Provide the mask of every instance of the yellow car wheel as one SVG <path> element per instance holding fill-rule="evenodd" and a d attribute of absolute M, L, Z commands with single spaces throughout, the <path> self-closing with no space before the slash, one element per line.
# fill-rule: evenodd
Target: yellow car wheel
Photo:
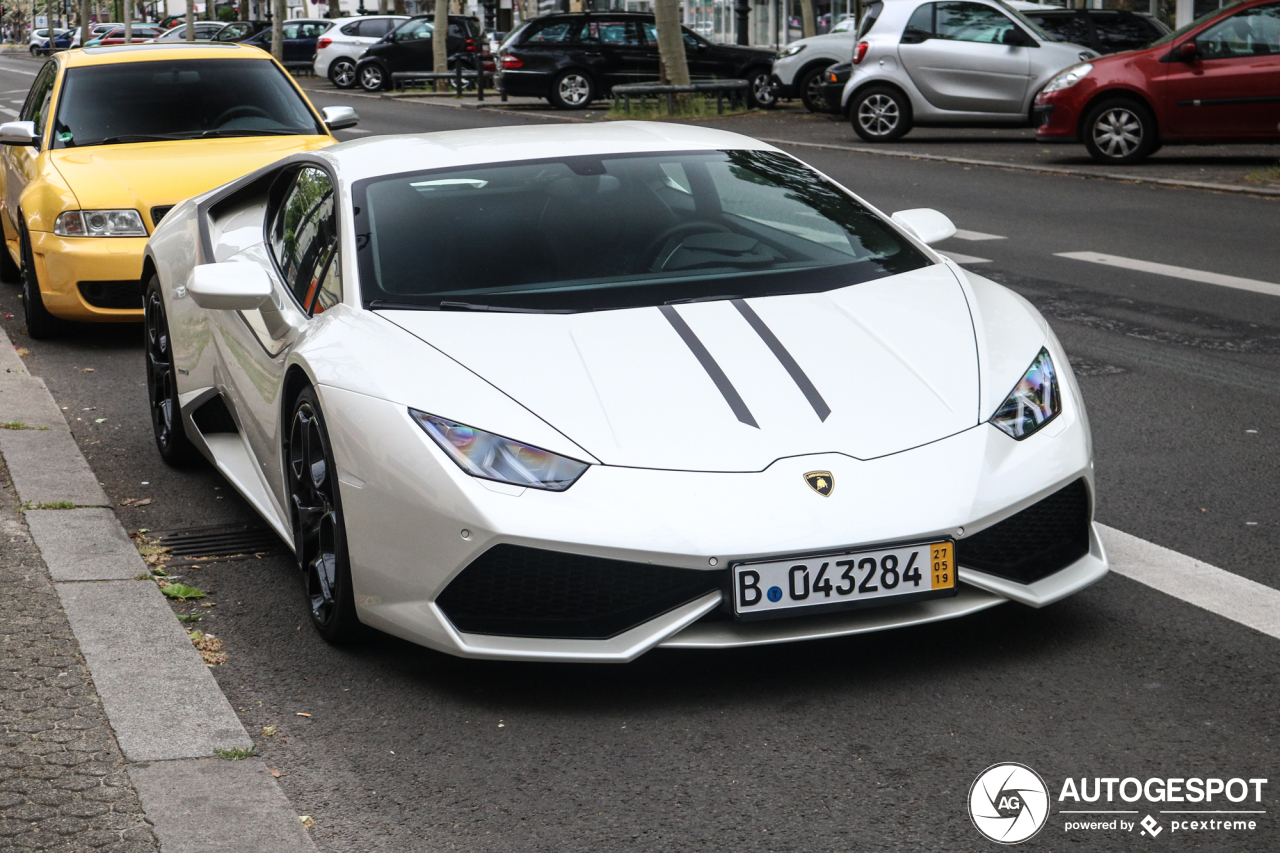
<path fill-rule="evenodd" d="M 62 321 L 55 317 L 46 309 L 41 295 L 35 266 L 25 225 L 20 233 L 20 242 L 22 258 L 22 298 L 27 334 L 34 339 L 45 339 L 57 336 L 62 328 Z"/>
<path fill-rule="evenodd" d="M 8 249 L 7 245 L 0 244 L 0 282 L 15 284 L 20 284 L 22 280 L 22 274 L 21 267 L 13 259 Z"/>

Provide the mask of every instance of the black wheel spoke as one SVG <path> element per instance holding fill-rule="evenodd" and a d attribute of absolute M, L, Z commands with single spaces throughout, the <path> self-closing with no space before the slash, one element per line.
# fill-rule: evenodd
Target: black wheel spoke
<path fill-rule="evenodd" d="M 319 419 L 309 403 L 303 401 L 295 411 L 290 427 L 286 455 L 297 564 L 304 575 L 313 618 L 322 629 L 329 625 L 337 612 L 340 593 L 338 541 L 341 522 L 335 503 L 329 452 Z"/>

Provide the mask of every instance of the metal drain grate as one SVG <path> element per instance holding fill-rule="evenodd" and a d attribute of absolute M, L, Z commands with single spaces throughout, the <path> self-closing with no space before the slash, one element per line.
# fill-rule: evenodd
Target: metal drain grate
<path fill-rule="evenodd" d="M 279 553 L 285 551 L 285 546 L 273 529 L 258 524 L 235 524 L 194 527 L 173 530 L 149 532 L 149 538 L 153 543 L 170 549 L 171 556 L 167 564 L 171 567 L 175 567 Z"/>

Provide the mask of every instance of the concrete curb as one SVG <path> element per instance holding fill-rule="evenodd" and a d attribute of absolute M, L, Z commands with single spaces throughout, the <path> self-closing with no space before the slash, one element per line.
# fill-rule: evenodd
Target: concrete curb
<path fill-rule="evenodd" d="M 0 329 L 0 423 L 23 423 L 23 428 L 0 429 L 0 448 L 16 492 L 25 505 L 26 524 L 47 568 L 125 761 L 139 799 L 164 853 L 218 853 L 251 850 L 267 853 L 314 853 L 317 849 L 279 786 L 258 758 L 230 762 L 215 757 L 216 750 L 250 750 L 254 744 L 154 582 L 132 579 L 148 570 L 111 508 L 109 500 L 73 438 L 62 413 L 41 379 L 29 376 L 4 331 Z M 40 508 L 55 503 L 72 503 L 73 508 Z"/>
<path fill-rule="evenodd" d="M 927 154 L 897 150 L 808 142 L 760 137 L 761 141 L 780 146 L 804 147 L 894 157 L 990 167 L 1047 174 L 1083 177 L 1131 183 L 1145 183 L 1172 187 L 1207 190 L 1268 197 L 1280 197 L 1280 189 L 1254 188 L 1220 183 L 1120 174 L 1108 171 L 1062 166 L 1040 166 Z"/>

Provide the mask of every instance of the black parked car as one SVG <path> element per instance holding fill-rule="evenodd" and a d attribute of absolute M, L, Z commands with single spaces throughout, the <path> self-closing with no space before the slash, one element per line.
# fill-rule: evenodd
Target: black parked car
<path fill-rule="evenodd" d="M 434 14 L 412 17 L 390 32 L 380 41 L 369 46 L 356 65 L 356 82 L 367 91 L 376 91 L 391 87 L 393 74 L 399 72 L 430 72 L 434 70 L 433 36 Z M 466 69 L 475 70 L 479 62 L 483 29 L 479 19 L 457 15 L 449 15 L 449 30 L 446 41 L 449 69 L 453 70 L 460 61 Z"/>
<path fill-rule="evenodd" d="M 1148 15 L 1119 10 L 1080 9 L 1065 10 L 1023 11 L 1023 15 L 1060 40 L 1091 48 L 1102 55 L 1141 48 L 1171 31 L 1167 26 Z"/>
<path fill-rule="evenodd" d="M 822 72 L 820 88 L 821 96 L 826 105 L 828 111 L 837 113 L 841 112 L 841 104 L 844 88 L 852 74 L 852 61 L 833 64 Z"/>
<path fill-rule="evenodd" d="M 263 20 L 253 20 L 249 21 L 234 21 L 229 23 L 219 31 L 214 38 L 214 42 L 240 42 L 245 41 L 262 32 L 271 28 L 271 22 Z"/>
<path fill-rule="evenodd" d="M 334 25 L 334 21 L 323 19 L 295 19 L 286 21 L 283 25 L 283 62 L 286 66 L 305 65 L 310 66 L 315 57 L 317 40 Z M 271 53 L 272 37 L 272 29 L 268 27 L 258 33 L 245 39 L 243 43 L 256 46 Z"/>
<path fill-rule="evenodd" d="M 501 87 L 509 94 L 545 98 L 559 109 L 580 109 L 607 93 L 617 84 L 655 81 L 659 79 L 659 56 L 656 27 L 653 15 L 603 12 L 551 14 L 531 20 L 505 41 L 500 55 Z M 713 44 L 684 28 L 686 55 L 691 77 L 695 80 L 742 78 L 751 82 L 747 97 L 751 106 L 773 106 L 775 99 L 769 82 L 774 52 L 764 49 Z"/>

